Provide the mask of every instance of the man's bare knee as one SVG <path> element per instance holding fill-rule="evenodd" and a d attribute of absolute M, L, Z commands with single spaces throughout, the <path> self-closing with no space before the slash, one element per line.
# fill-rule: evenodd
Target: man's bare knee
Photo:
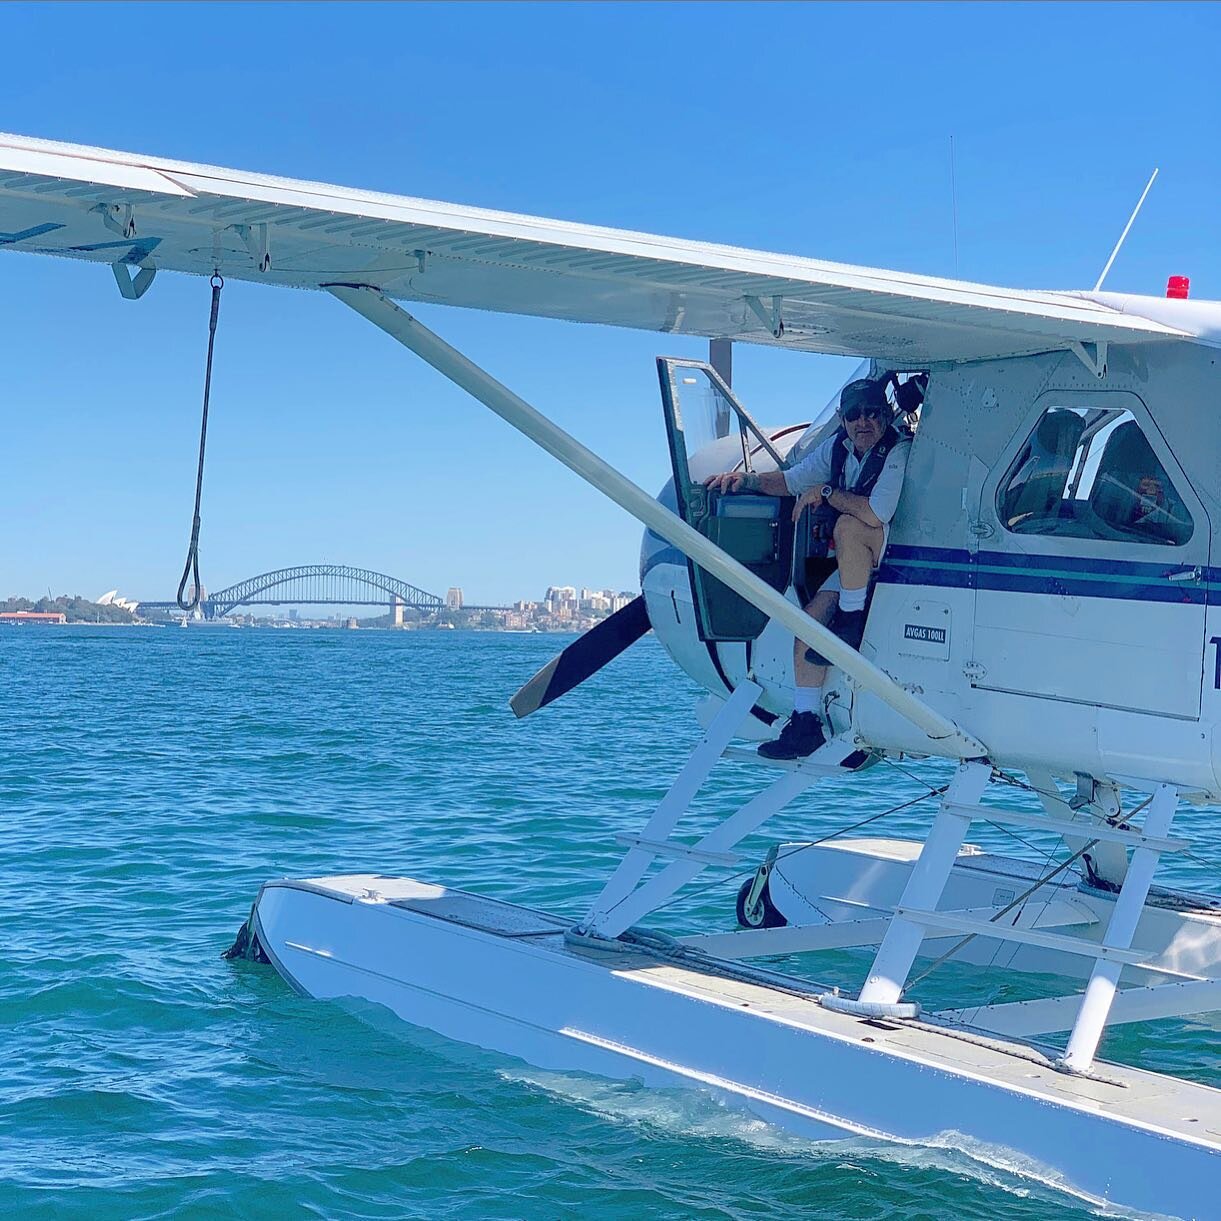
<path fill-rule="evenodd" d="M 834 537 L 837 553 L 842 559 L 846 553 L 860 555 L 867 553 L 875 566 L 886 535 L 883 527 L 872 527 L 846 514 L 838 519 L 834 528 Z"/>
<path fill-rule="evenodd" d="M 882 533 L 881 527 L 871 527 L 857 518 L 848 514 L 841 514 L 834 525 L 833 536 L 838 545 L 857 542 L 871 545 L 875 535 Z"/>

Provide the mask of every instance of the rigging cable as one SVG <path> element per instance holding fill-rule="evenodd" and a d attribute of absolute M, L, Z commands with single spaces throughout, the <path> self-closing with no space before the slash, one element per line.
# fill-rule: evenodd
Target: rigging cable
<path fill-rule="evenodd" d="M 989 923 L 995 923 L 1019 905 L 1023 905 L 1030 896 L 1067 869 L 1078 859 L 1101 841 L 1094 839 L 1067 858 L 1048 873 L 1040 877 L 1026 890 L 989 919 Z M 943 963 L 955 955 L 981 933 L 969 933 L 931 963 L 928 968 L 905 985 L 904 992 L 914 987 L 926 978 Z"/>
<path fill-rule="evenodd" d="M 210 395 L 215 338 L 219 312 L 220 296 L 225 280 L 215 271 L 210 280 L 212 292 L 199 450 L 192 530 L 185 565 L 176 596 L 177 605 L 184 611 L 190 611 L 198 607 L 201 597 L 201 585 L 199 573 L 198 549 L 201 520 L 200 513 Z M 193 595 L 189 601 L 183 600 L 187 585 L 193 575 Z"/>
<path fill-rule="evenodd" d="M 1091 839 L 1049 872 L 1041 876 L 1026 890 L 988 920 L 994 924 L 1014 909 L 1022 905 L 1037 891 L 1047 884 L 1094 848 L 1101 840 Z M 969 933 L 936 959 L 918 976 L 907 983 L 905 990 L 913 987 L 924 980 L 946 961 L 954 956 L 981 933 Z M 1103 820 L 1104 825 L 1129 827 L 1127 820 L 1147 807 L 1153 801 L 1150 796 L 1125 815 L 1112 820 Z M 1039 791 L 1035 788 L 997 770 L 995 775 L 1017 788 Z M 1050 865 L 1051 857 L 1049 853 L 1045 862 Z M 1089 823 L 1083 823 L 1083 828 L 1088 829 Z M 997 957 L 994 951 L 993 963 Z M 1058 837 L 1063 841 L 1063 834 Z"/>

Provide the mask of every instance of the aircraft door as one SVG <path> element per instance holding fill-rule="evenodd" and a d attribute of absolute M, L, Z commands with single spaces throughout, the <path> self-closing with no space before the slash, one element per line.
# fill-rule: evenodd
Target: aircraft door
<path fill-rule="evenodd" d="M 789 583 L 793 534 L 791 516 L 792 498 L 744 494 L 724 496 L 703 486 L 706 476 L 726 470 L 775 470 L 783 463 L 780 454 L 715 370 L 700 361 L 658 357 L 658 370 L 679 515 L 690 525 L 782 593 Z M 698 633 L 703 642 L 754 641 L 769 621 L 761 611 L 689 560 Z"/>
<path fill-rule="evenodd" d="M 976 597 L 973 686 L 1163 716 L 1196 718 L 1200 715 L 1210 521 L 1141 400 L 1129 392 L 1046 392 L 984 484 L 979 513 L 981 539 L 972 560 Z"/>

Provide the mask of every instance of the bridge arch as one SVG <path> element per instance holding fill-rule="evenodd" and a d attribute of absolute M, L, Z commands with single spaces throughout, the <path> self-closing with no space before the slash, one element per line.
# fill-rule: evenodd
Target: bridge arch
<path fill-rule="evenodd" d="M 243 605 L 325 604 L 362 605 L 392 604 L 395 599 L 410 608 L 433 611 L 444 608 L 443 599 L 396 578 L 370 570 L 335 564 L 323 564 L 285 568 L 260 574 L 209 595 L 205 602 L 205 612 L 209 618 L 222 616 Z M 370 597 L 377 592 L 381 597 Z"/>

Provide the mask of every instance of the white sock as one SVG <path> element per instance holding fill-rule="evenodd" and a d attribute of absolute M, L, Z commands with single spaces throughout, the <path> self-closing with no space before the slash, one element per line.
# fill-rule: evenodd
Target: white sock
<path fill-rule="evenodd" d="M 808 687 L 796 686 L 794 690 L 794 713 L 801 713 L 808 712 L 817 714 L 820 710 L 822 687 Z"/>
<path fill-rule="evenodd" d="M 845 612 L 854 612 L 864 610 L 866 600 L 867 586 L 857 590 L 841 590 L 839 596 L 839 608 Z"/>

